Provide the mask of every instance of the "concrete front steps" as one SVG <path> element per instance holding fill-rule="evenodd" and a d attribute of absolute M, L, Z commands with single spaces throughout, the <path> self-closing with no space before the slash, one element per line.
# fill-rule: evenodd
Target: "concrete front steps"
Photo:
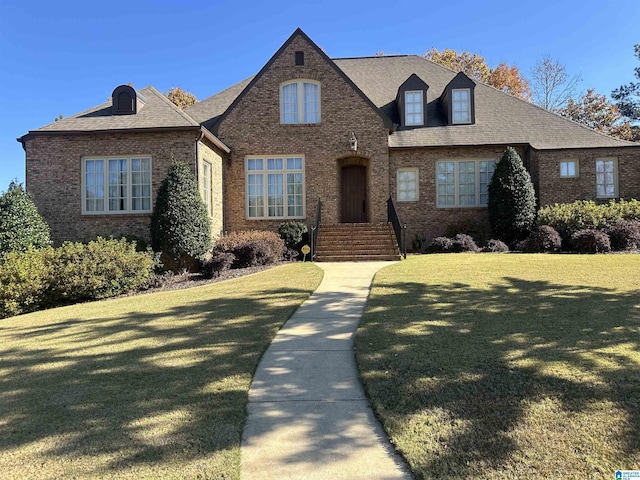
<path fill-rule="evenodd" d="M 357 223 L 345 223 L 332 225 L 322 224 L 319 229 L 315 260 L 319 262 L 364 261 L 396 261 L 400 259 L 400 253 L 396 241 L 392 225 L 388 223 L 379 224 Z"/>

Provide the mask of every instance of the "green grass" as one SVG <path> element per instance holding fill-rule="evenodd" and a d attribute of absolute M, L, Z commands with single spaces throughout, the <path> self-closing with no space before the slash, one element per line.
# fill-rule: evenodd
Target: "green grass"
<path fill-rule="evenodd" d="M 240 443 L 249 386 L 258 361 L 279 328 L 319 284 L 323 272 L 312 264 L 298 263 L 274 268 L 259 274 L 197 288 L 140 295 L 43 311 L 0 321 L 0 475 L 3 479 L 118 478 L 142 479 L 175 478 L 239 478 Z"/>
<path fill-rule="evenodd" d="M 416 256 L 377 273 L 367 309 L 356 335 L 357 359 L 366 390 L 391 439 L 420 478 L 613 478 L 616 469 L 634 469 L 640 467 L 640 255 L 545 255 L 452 254 Z"/>

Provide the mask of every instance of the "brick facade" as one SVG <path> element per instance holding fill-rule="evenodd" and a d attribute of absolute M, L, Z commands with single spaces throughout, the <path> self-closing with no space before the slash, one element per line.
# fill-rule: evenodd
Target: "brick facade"
<path fill-rule="evenodd" d="M 305 162 L 305 221 L 310 224 L 315 221 L 315 211 L 318 198 L 323 201 L 322 220 L 326 223 L 338 223 L 340 219 L 340 168 L 344 165 L 364 163 L 367 169 L 368 187 L 368 217 L 371 222 L 386 222 L 386 200 L 388 196 L 388 176 L 389 156 L 387 143 L 388 131 L 379 115 L 314 47 L 299 35 L 274 58 L 251 88 L 221 122 L 216 135 L 233 151 L 225 165 L 225 228 L 230 231 L 252 229 L 273 229 L 285 220 L 248 220 L 245 210 L 245 157 L 251 155 L 303 154 Z M 300 78 L 320 82 L 321 122 L 317 124 L 284 125 L 280 123 L 279 99 L 281 83 Z M 358 139 L 358 152 L 350 151 L 350 135 L 353 131 Z M 298 50 L 304 52 L 304 65 L 295 65 L 295 54 Z"/>
<path fill-rule="evenodd" d="M 157 189 L 164 178 L 173 159 L 186 162 L 195 169 L 197 131 L 170 132 L 148 133 L 112 133 L 37 135 L 25 141 L 26 159 L 26 185 L 40 213 L 51 228 L 51 234 L 54 245 L 66 240 L 77 241 L 91 240 L 98 235 L 109 236 L 129 235 L 149 239 L 150 214 L 114 214 L 82 215 L 82 158 L 90 156 L 145 155 L 152 158 L 152 203 L 155 202 Z M 203 158 L 211 158 L 214 165 L 212 176 L 220 181 L 221 160 L 218 155 L 207 152 L 207 148 L 201 149 Z M 219 211 L 221 201 L 218 196 L 217 202 Z M 216 189 L 221 192 L 221 185 Z"/>
<path fill-rule="evenodd" d="M 539 205 L 543 206 L 556 203 L 565 203 L 577 200 L 597 200 L 596 191 L 596 176 L 595 172 L 596 158 L 618 158 L 618 176 L 619 198 L 640 198 L 640 145 L 636 148 L 611 148 L 533 151 L 532 155 L 538 168 L 538 181 L 537 190 Z M 578 176 L 574 178 L 560 178 L 560 161 L 576 160 L 578 165 Z"/>
<path fill-rule="evenodd" d="M 442 208 L 437 206 L 436 190 L 436 161 L 445 160 L 499 160 L 504 152 L 506 146 L 495 147 L 459 147 L 437 148 L 407 149 L 392 149 L 390 155 L 389 182 L 389 188 L 396 205 L 399 216 L 402 222 L 407 224 L 407 245 L 411 246 L 411 241 L 416 235 L 423 236 L 429 241 L 435 237 L 444 235 L 449 228 L 462 227 L 476 222 L 481 227 L 488 228 L 487 207 L 449 208 Z M 397 201 L 397 171 L 401 168 L 419 168 L 418 201 L 402 202 Z M 525 159 L 525 149 L 521 147 L 516 149 L 521 157 Z"/>

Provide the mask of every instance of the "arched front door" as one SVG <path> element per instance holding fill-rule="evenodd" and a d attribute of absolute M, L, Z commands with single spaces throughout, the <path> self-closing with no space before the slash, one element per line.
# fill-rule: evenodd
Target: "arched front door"
<path fill-rule="evenodd" d="M 341 168 L 341 219 L 342 223 L 368 223 L 367 187 L 367 168 L 363 165 L 346 165 Z"/>

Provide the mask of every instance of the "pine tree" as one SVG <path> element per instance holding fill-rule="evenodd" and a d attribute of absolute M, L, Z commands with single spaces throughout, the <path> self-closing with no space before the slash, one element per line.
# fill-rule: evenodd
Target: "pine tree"
<path fill-rule="evenodd" d="M 508 243 L 524 238 L 530 231 L 535 219 L 535 194 L 530 175 L 525 168 L 519 155 L 512 147 L 509 146 L 496 166 L 493 176 L 488 187 L 488 211 L 491 227 L 495 236 Z"/>
<path fill-rule="evenodd" d="M 159 188 L 151 220 L 151 232 L 152 248 L 156 251 L 160 251 L 178 264 L 179 268 L 184 268 L 190 263 L 191 259 L 202 259 L 211 247 L 211 223 L 207 213 L 205 204 L 199 192 L 196 179 L 187 164 L 182 162 L 174 162 L 170 167 L 167 175 Z"/>
<path fill-rule="evenodd" d="M 0 195 L 0 258 L 12 251 L 24 251 L 31 247 L 36 248 L 43 248 L 50 245 L 50 233 L 49 228 L 40 215 L 31 197 L 24 189 L 21 184 L 11 181 L 8 190 Z"/>

